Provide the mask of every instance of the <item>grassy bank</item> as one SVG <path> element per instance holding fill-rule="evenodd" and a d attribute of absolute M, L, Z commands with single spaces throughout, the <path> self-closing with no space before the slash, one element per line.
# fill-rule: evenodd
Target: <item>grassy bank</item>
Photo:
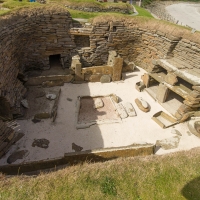
<path fill-rule="evenodd" d="M 86 7 L 88 6 L 93 7 L 91 6 L 100 7 L 108 7 L 110 6 L 124 9 L 125 8 L 128 6 L 130 6 L 129 4 L 121 3 L 100 3 L 95 0 L 67 0 L 69 1 L 63 0 L 49 0 L 51 1 L 47 1 L 47 6 L 50 2 L 50 4 L 63 5 L 61 6 L 68 5 L 78 5 L 81 7 Z M 3 0 L 3 2 L 2 7 L 10 10 L 0 10 L 0 15 L 3 15 L 11 13 L 10 12 L 19 8 L 27 7 L 36 7 L 41 5 L 41 4 L 34 2 L 30 2 L 27 0 L 21 0 L 23 1 L 15 0 Z M 122 16 L 130 16 L 131 13 L 129 14 L 114 13 L 104 12 L 84 12 L 84 11 L 68 9 L 71 14 L 73 18 L 83 18 L 88 19 L 93 18 L 97 16 L 111 14 L 115 16 L 121 17 Z M 141 16 L 152 17 L 150 13 L 144 9 L 136 6 L 138 13 L 139 11 L 139 16 Z"/>
<path fill-rule="evenodd" d="M 32 177 L 28 177 L 18 176 L 10 178 L 1 175 L 0 180 L 1 187 L 0 190 L 0 198 L 4 200 L 18 200 L 31 199 L 50 200 L 81 199 L 98 200 L 110 199 L 143 200 L 177 200 L 181 199 L 196 200 L 200 200 L 200 149 L 196 149 L 186 152 L 181 152 L 169 155 L 118 159 L 103 163 L 85 164 L 78 166 L 69 167 L 65 169 L 47 174 L 42 174 L 34 178 Z"/>

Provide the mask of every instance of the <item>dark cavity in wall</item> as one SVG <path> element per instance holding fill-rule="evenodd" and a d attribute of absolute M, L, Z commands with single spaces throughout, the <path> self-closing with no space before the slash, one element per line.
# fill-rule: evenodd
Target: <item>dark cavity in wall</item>
<path fill-rule="evenodd" d="M 50 55 L 49 58 L 50 67 L 53 68 L 58 67 L 62 67 L 61 60 L 61 55 L 59 54 L 55 54 L 57 55 Z"/>
<path fill-rule="evenodd" d="M 76 46 L 81 48 L 86 47 L 90 47 L 90 43 L 89 36 L 85 36 L 84 34 L 84 36 L 80 35 L 75 35 L 74 39 Z"/>
<path fill-rule="evenodd" d="M 13 119 L 12 118 L 11 110 L 9 102 L 3 97 L 0 97 L 0 119 L 4 121 L 9 120 Z"/>

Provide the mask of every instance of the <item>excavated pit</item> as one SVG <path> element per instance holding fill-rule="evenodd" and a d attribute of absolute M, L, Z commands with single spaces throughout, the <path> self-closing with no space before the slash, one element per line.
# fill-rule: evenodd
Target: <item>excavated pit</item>
<path fill-rule="evenodd" d="M 119 157 L 168 153 L 180 150 L 187 150 L 194 147 L 200 146 L 200 139 L 188 133 L 187 123 L 178 123 L 188 119 L 185 114 L 198 115 L 200 104 L 199 79 L 200 75 L 198 58 L 200 47 L 198 43 L 156 31 L 134 27 L 121 21 L 111 21 L 94 24 L 82 24 L 73 22 L 70 15 L 64 8 L 53 8 L 45 9 L 35 9 L 27 17 L 26 12 L 22 11 L 0 21 L 2 28 L 0 34 L 0 39 L 3 38 L 0 51 L 0 64 L 2 74 L 0 78 L 0 118 L 4 121 L 0 121 L 0 129 L 4 129 L 0 147 L 0 171 L 7 173 L 21 173 L 43 169 L 65 164 L 88 160 L 93 161 L 102 161 Z M 159 112 L 173 115 L 175 119 L 174 125 L 163 129 L 150 118 Z M 125 117 L 117 108 L 116 103 L 125 108 L 125 104 L 134 107 L 135 115 Z M 141 107 L 137 107 L 135 100 L 140 97 L 149 105 L 149 112 L 143 112 Z M 174 137 L 177 144 L 170 144 L 170 149 L 166 150 L 163 142 L 173 141 Z M 101 99 L 103 103 L 98 109 L 94 108 L 94 103 L 97 98 Z M 120 100 L 114 103 L 111 98 L 112 93 Z M 24 133 L 23 137 L 19 140 L 16 133 Z M 188 58 L 185 62 L 185 54 L 180 52 L 187 52 Z M 28 35 L 24 35 L 24 27 Z M 15 16 L 18 20 L 13 23 Z M 180 132 L 181 136 L 176 134 Z"/>

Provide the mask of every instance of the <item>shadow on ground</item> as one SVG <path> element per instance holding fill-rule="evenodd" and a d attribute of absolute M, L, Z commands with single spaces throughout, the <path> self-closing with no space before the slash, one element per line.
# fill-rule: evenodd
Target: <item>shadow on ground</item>
<path fill-rule="evenodd" d="M 200 198 L 200 177 L 196 178 L 191 181 L 184 186 L 181 192 L 184 197 L 188 200 L 199 200 Z"/>

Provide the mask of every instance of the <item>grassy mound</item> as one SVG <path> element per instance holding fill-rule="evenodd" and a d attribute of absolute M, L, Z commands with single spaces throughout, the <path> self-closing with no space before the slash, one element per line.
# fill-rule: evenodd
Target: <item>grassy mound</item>
<path fill-rule="evenodd" d="M 148 200 L 157 200 L 187 199 L 196 200 L 200 199 L 200 170 L 199 166 L 200 162 L 200 148 L 185 152 L 180 152 L 168 155 L 160 156 L 139 157 L 131 158 L 123 158 L 117 159 L 103 163 L 90 164 L 86 163 L 82 165 L 69 167 L 59 171 L 46 174 L 42 174 L 36 177 L 17 176 L 8 178 L 1 174 L 0 181 L 1 186 L 0 191 L 0 195 L 1 199 L 10 200 L 38 199 L 43 200 L 57 200 L 70 199 L 68 200 L 87 199 L 91 200 L 96 199 L 111 199 L 115 200 L 119 199 Z"/>

